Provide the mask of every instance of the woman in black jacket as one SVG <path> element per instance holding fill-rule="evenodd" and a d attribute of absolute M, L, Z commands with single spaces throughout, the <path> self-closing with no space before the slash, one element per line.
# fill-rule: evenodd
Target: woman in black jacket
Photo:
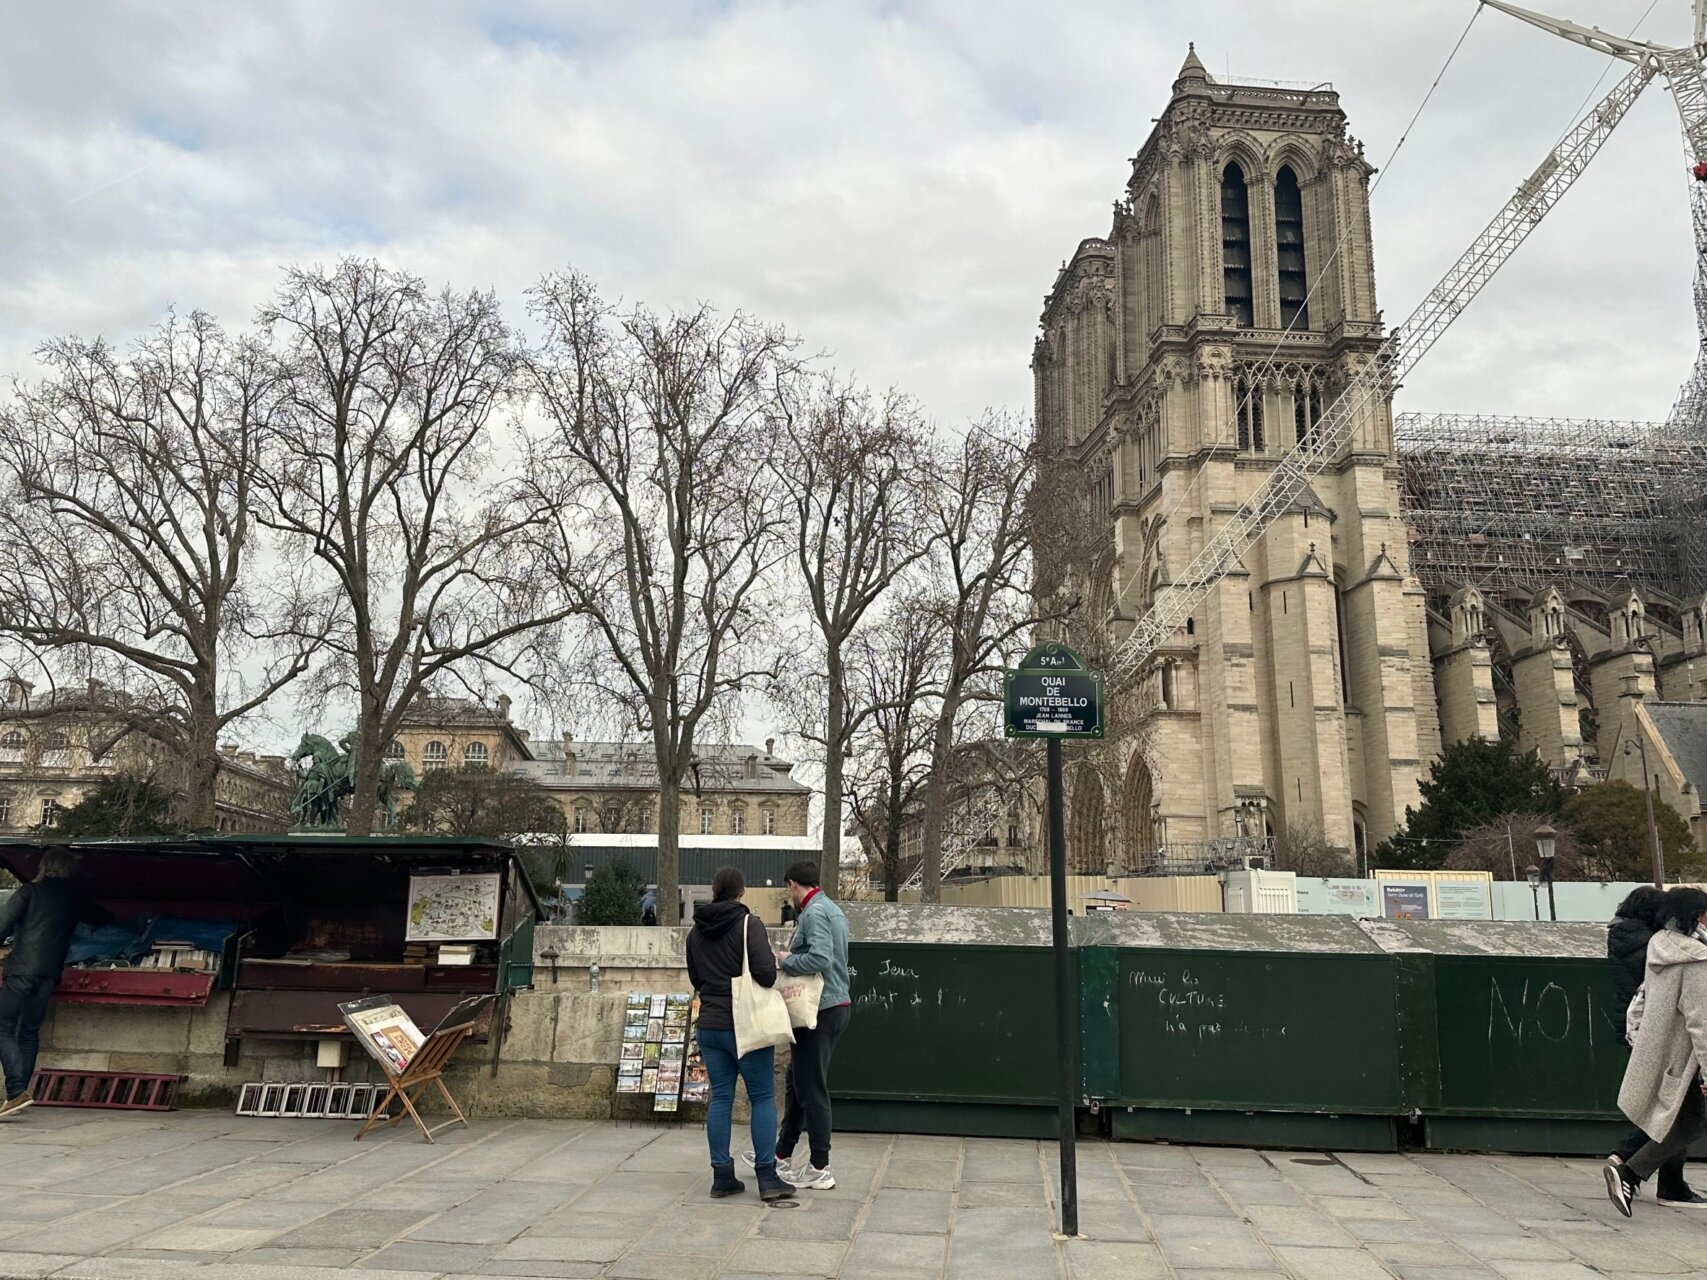
<path fill-rule="evenodd" d="M 773 987 L 777 977 L 776 960 L 763 925 L 742 902 L 746 885 L 739 870 L 725 867 L 714 874 L 712 901 L 698 903 L 686 947 L 689 978 L 701 1001 L 696 1035 L 711 1087 L 706 1126 L 714 1179 L 709 1195 L 717 1199 L 744 1191 L 746 1186 L 735 1177 L 730 1145 L 736 1076 L 745 1082 L 751 1112 L 750 1127 L 754 1153 L 775 1153 L 777 1120 L 774 1090 L 774 1048 L 768 1047 L 739 1055 L 735 1035 L 730 980 L 742 974 L 744 954 L 752 978 L 762 986 Z M 779 1178 L 774 1158 L 754 1167 L 763 1200 L 789 1198 L 795 1189 Z"/>
<path fill-rule="evenodd" d="M 1642 886 L 1632 891 L 1619 905 L 1608 927 L 1607 955 L 1616 965 L 1614 1019 L 1622 1032 L 1629 1005 L 1644 982 L 1648 943 L 1662 927 L 1667 895 L 1655 886 Z M 1662 1204 L 1707 1208 L 1707 1197 L 1698 1196 L 1687 1184 L 1684 1177 L 1686 1154 L 1681 1154 L 1661 1166 L 1657 1179 L 1657 1201 Z M 1648 1135 L 1635 1128 L 1608 1158 L 1621 1166 L 1648 1142 Z"/>

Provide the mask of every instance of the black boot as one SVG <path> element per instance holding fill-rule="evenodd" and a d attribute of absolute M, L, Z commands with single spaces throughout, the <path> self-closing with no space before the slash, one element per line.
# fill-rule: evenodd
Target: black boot
<path fill-rule="evenodd" d="M 772 1162 L 755 1166 L 754 1171 L 756 1175 L 761 1200 L 772 1201 L 793 1198 L 796 1194 L 796 1187 L 783 1180 L 778 1173 L 776 1163 Z"/>
<path fill-rule="evenodd" d="M 746 1185 L 735 1177 L 733 1163 L 712 1166 L 714 1177 L 710 1192 L 710 1198 L 723 1198 L 744 1192 Z"/>

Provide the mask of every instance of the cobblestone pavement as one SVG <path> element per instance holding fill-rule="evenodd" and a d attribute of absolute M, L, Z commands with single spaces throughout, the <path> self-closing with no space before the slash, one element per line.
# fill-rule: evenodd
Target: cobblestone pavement
<path fill-rule="evenodd" d="M 803 1194 L 797 1207 L 763 1208 L 754 1194 L 710 1202 L 702 1136 L 694 1129 L 528 1121 L 481 1120 L 429 1147 L 397 1129 L 355 1145 L 349 1124 L 185 1113 L 153 1116 L 37 1109 L 0 1125 L 0 1278 L 78 1277 L 93 1280 L 325 1280 L 339 1267 L 382 1280 L 477 1276 L 719 1280 L 761 1276 L 838 1277 L 842 1280 L 1279 1280 L 1591 1280 L 1594 1276 L 1707 1275 L 1707 1214 L 1640 1204 L 1632 1222 L 1610 1209 L 1594 1161 L 1442 1155 L 1341 1155 L 1092 1143 L 1081 1146 L 1081 1240 L 1054 1239 L 1053 1146 L 1029 1142 L 848 1134 L 835 1145 L 836 1191 Z"/>

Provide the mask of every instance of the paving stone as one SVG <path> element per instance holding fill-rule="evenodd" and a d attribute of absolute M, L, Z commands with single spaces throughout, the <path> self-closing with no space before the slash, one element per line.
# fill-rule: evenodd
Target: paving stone
<path fill-rule="evenodd" d="M 1047 1201 L 1045 1189 L 1040 1180 L 1032 1183 L 1004 1182 L 962 1183 L 956 1197 L 957 1204 L 962 1207 L 1044 1207 Z"/>
<path fill-rule="evenodd" d="M 1426 1268 L 1445 1268 L 1449 1267 L 1483 1269 L 1474 1256 L 1458 1245 L 1446 1242 L 1400 1242 L 1396 1243 L 1376 1243 L 1365 1246 L 1369 1253 L 1390 1266 L 1408 1266 Z"/>
<path fill-rule="evenodd" d="M 1600 1280 L 1601 1273 L 1574 1261 L 1490 1260 L 1488 1266 L 1506 1280 Z"/>
<path fill-rule="evenodd" d="M 1419 1215 L 1415 1215 L 1384 1197 L 1374 1198 L 1329 1196 L 1317 1196 L 1317 1203 L 1326 1211 L 1341 1220 L 1361 1219 L 1407 1220 Z"/>
<path fill-rule="evenodd" d="M 1401 1264 L 1395 1269 L 1402 1280 L 1498 1280 L 1496 1273 L 1481 1267 L 1448 1266 L 1444 1267 L 1414 1266 Z"/>
<path fill-rule="evenodd" d="M 847 1246 L 840 1243 L 759 1239 L 746 1241 L 737 1247 L 727 1260 L 729 1269 L 763 1274 L 792 1275 L 804 1271 L 834 1276 Z"/>
<path fill-rule="evenodd" d="M 831 1202 L 820 1199 L 806 1202 L 799 1210 L 776 1209 L 765 1213 L 758 1223 L 758 1233 L 765 1238 L 828 1241 L 847 1241 L 853 1236 L 856 1223 L 864 1209 L 863 1203 L 850 1201 Z"/>
<path fill-rule="evenodd" d="M 659 1255 L 630 1253 L 604 1270 L 603 1274 L 613 1280 L 715 1280 L 719 1268 L 714 1260 L 702 1258 L 687 1258 L 675 1255 Z"/>
<path fill-rule="evenodd" d="M 327 1247 L 378 1248 L 403 1236 L 411 1229 L 431 1216 L 428 1212 L 417 1210 L 385 1210 L 362 1208 L 349 1208 L 332 1212 L 273 1240 L 274 1247 Z"/>
<path fill-rule="evenodd" d="M 959 1162 L 908 1157 L 892 1157 L 881 1175 L 883 1188 L 914 1189 L 928 1191 L 952 1191 L 959 1183 Z"/>
<path fill-rule="evenodd" d="M 1093 1202 L 1079 1205 L 1078 1221 L 1079 1233 L 1091 1240 L 1113 1242 L 1148 1242 L 1151 1238 L 1151 1234 L 1136 1206 L 1130 1204 L 1120 1205 Z M 1052 1207 L 1050 1211 L 1052 1224 L 1057 1221 L 1058 1211 Z"/>
<path fill-rule="evenodd" d="M 584 1280 L 605 1275 L 603 1264 L 546 1260 L 522 1260 L 524 1261 L 491 1262 L 483 1263 L 475 1275 L 499 1277 L 503 1280 L 537 1280 L 542 1277 L 551 1280 Z"/>
<path fill-rule="evenodd" d="M 1310 1248 L 1290 1246 L 1276 1246 L 1274 1252 L 1298 1280 L 1390 1280 L 1390 1271 L 1360 1248 Z"/>
<path fill-rule="evenodd" d="M 24 1229 L 5 1240 L 4 1249 L 27 1252 L 60 1253 L 69 1248 L 77 1250 L 79 1256 L 100 1254 L 145 1235 L 161 1230 L 162 1220 L 159 1216 L 131 1211 L 109 1210 L 49 1224 L 25 1223 Z M 4 1206 L 0 1204 L 0 1214 L 4 1213 Z"/>
<path fill-rule="evenodd" d="M 358 1268 L 372 1268 L 414 1270 L 472 1270 L 486 1262 L 491 1254 L 493 1246 L 404 1240 L 367 1254 L 356 1264 Z"/>
<path fill-rule="evenodd" d="M 66 1267 L 75 1267 L 83 1261 L 78 1255 L 21 1253 L 0 1250 L 0 1274 L 11 1280 L 37 1280 L 57 1272 Z"/>
<path fill-rule="evenodd" d="M 869 1230 L 888 1233 L 940 1234 L 949 1231 L 952 1197 L 948 1191 L 925 1191 L 883 1188 L 873 1197 L 865 1225 Z"/>
<path fill-rule="evenodd" d="M 955 1216 L 953 1236 L 949 1243 L 947 1280 L 990 1280 L 1011 1276 L 1039 1280 L 1059 1274 L 1060 1267 L 1052 1236 L 1053 1221 L 1048 1211 L 1022 1208 L 976 1208 L 959 1210 Z"/>
<path fill-rule="evenodd" d="M 280 1233 L 275 1228 L 240 1228 L 185 1225 L 171 1227 L 133 1241 L 137 1248 L 165 1250 L 176 1252 L 227 1253 L 257 1247 L 274 1239 Z"/>
<path fill-rule="evenodd" d="M 1646 1241 L 1639 1244 L 1626 1239 L 1612 1240 L 1591 1239 L 1579 1237 L 1561 1241 L 1577 1259 L 1610 1275 L 1626 1272 L 1634 1274 L 1679 1274 L 1692 1270 L 1680 1255 L 1650 1246 Z M 1693 1248 L 1685 1248 L 1683 1256 L 1700 1256 L 1704 1242 L 1699 1235 Z"/>
<path fill-rule="evenodd" d="M 325 1248 L 293 1248 L 287 1249 L 264 1247 L 244 1252 L 240 1257 L 243 1265 L 285 1265 L 299 1267 L 350 1268 L 357 1264 L 362 1255 L 361 1250 Z"/>
<path fill-rule="evenodd" d="M 844 1269 L 883 1271 L 904 1275 L 916 1272 L 935 1276 L 941 1273 L 943 1260 L 948 1255 L 948 1241 L 940 1236 L 895 1235 L 885 1231 L 860 1231 L 849 1248 Z"/>
<path fill-rule="evenodd" d="M 496 1263 L 546 1260 L 571 1262 L 612 1263 L 630 1247 L 626 1240 L 609 1238 L 543 1237 L 523 1236 L 497 1249 L 489 1260 Z M 690 1252 L 706 1252 L 713 1256 L 721 1256 L 725 1249 L 713 1251 L 694 1250 Z M 643 1252 L 679 1252 L 675 1250 L 639 1250 Z"/>
<path fill-rule="evenodd" d="M 1040 1175 L 1040 1151 L 1037 1143 L 1014 1144 L 993 1142 L 968 1145 L 964 1151 L 961 1176 L 963 1182 L 1036 1183 Z"/>
<path fill-rule="evenodd" d="M 1531 1236 L 1518 1235 L 1514 1236 L 1496 1236 L 1466 1237 L 1462 1243 L 1464 1250 L 1484 1262 L 1495 1260 L 1543 1260 L 1558 1261 L 1571 1259 L 1570 1252 L 1551 1242 Z"/>
<path fill-rule="evenodd" d="M 1226 1216 L 1236 1216 L 1234 1210 L 1220 1191 L 1207 1185 L 1184 1187 L 1165 1187 L 1145 1186 L 1132 1188 L 1131 1196 L 1145 1213 Z"/>
<path fill-rule="evenodd" d="M 1312 1209 L 1280 1205 L 1243 1205 L 1243 1215 L 1268 1244 L 1338 1247 L 1354 1247 L 1359 1243 L 1333 1219 Z"/>
<path fill-rule="evenodd" d="M 1132 1243 L 1108 1243 L 1069 1239 L 1065 1244 L 1070 1280 L 1168 1280 L 1169 1271 L 1155 1245 Z"/>

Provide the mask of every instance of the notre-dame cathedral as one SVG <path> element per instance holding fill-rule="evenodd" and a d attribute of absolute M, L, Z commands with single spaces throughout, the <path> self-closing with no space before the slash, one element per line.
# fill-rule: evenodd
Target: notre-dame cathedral
<path fill-rule="evenodd" d="M 1693 659 L 1703 653 L 1702 608 L 1616 573 L 1597 585 L 1571 570 L 1562 534 L 1558 580 L 1535 558 L 1471 574 L 1456 551 L 1431 570 L 1429 543 L 1406 523 L 1390 395 L 1367 407 L 1347 446 L 1173 637 L 1140 685 L 1115 696 L 1110 739 L 1079 749 L 1069 771 L 1069 843 L 1076 870 L 1147 869 L 1229 840 L 1293 834 L 1356 853 L 1370 849 L 1399 827 L 1444 739 L 1507 733 L 1577 780 L 1618 775 L 1630 732 L 1652 732 L 1663 794 L 1705 833 L 1689 751 L 1659 737 L 1665 707 L 1701 703 Z M 1385 333 L 1376 297 L 1366 163 L 1333 90 L 1215 82 L 1193 52 L 1182 67 L 1165 110 L 1138 154 L 1106 235 L 1080 241 L 1047 294 L 1033 358 L 1039 451 L 1075 491 L 1091 535 L 1058 555 L 1039 547 L 1039 585 L 1072 588 L 1084 599 L 1068 634 L 1092 658 L 1106 653 L 1290 448 L 1307 437 L 1348 376 L 1377 357 Z M 1473 472 L 1478 445 L 1468 444 L 1455 461 Z"/>

